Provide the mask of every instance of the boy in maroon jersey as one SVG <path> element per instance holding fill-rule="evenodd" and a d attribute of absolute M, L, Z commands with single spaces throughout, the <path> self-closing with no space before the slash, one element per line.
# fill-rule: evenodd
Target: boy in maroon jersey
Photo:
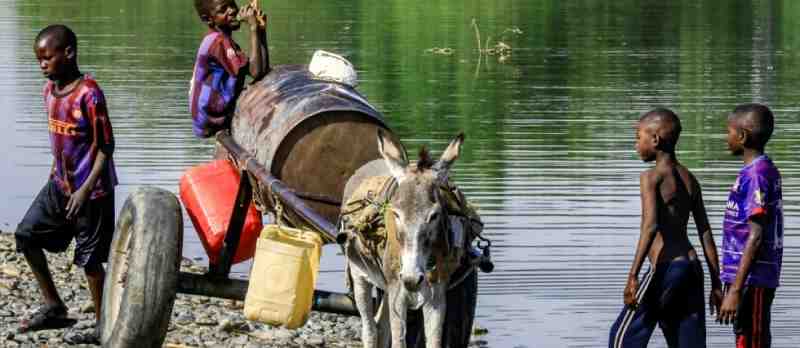
<path fill-rule="evenodd" d="M 117 179 L 112 157 L 114 141 L 103 93 L 93 78 L 80 72 L 77 62 L 77 38 L 67 26 L 51 25 L 41 31 L 34 40 L 34 51 L 44 76 L 50 80 L 44 85 L 43 94 L 47 110 L 51 148 L 54 159 L 48 182 L 36 197 L 15 232 L 17 250 L 23 253 L 40 287 L 44 303 L 36 312 L 22 321 L 19 332 L 51 328 L 65 322 L 67 310 L 53 282 L 43 250 L 64 252 L 74 237 L 76 243 L 73 263 L 83 268 L 94 304 L 96 318 L 99 318 L 103 281 L 105 274 L 102 263 L 107 261 L 114 225 L 114 189 Z"/>

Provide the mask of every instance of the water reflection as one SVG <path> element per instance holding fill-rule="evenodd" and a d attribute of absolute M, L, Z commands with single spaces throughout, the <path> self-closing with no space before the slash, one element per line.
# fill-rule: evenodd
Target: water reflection
<path fill-rule="evenodd" d="M 797 195 L 799 162 L 791 156 L 796 148 L 799 93 L 794 85 L 800 76 L 799 33 L 800 3 L 788 1 L 566 1 L 301 1 L 266 1 L 273 63 L 305 63 L 316 48 L 346 54 L 359 70 L 360 89 L 387 117 L 389 123 L 413 151 L 424 143 L 438 150 L 459 130 L 467 132 L 464 153 L 454 170 L 456 180 L 480 208 L 495 245 L 496 272 L 481 278 L 478 321 L 490 330 L 486 338 L 492 346 L 593 347 L 605 345 L 607 330 L 620 308 L 622 287 L 638 235 L 639 214 L 638 173 L 647 167 L 634 157 L 631 125 L 639 113 L 655 106 L 670 106 L 682 116 L 684 128 L 678 157 L 695 172 L 701 182 L 713 229 L 719 232 L 727 190 L 741 164 L 725 154 L 723 117 L 737 102 L 760 101 L 770 104 L 777 115 L 777 130 L 768 150 L 783 174 L 787 230 L 783 282 L 772 311 L 775 347 L 791 347 L 799 330 L 797 312 L 800 293 L 800 253 L 793 223 L 798 221 Z M 12 131 L 0 140 L 6 149 L 0 180 L 7 204 L 0 214 L 0 230 L 12 229 L 43 182 L 50 160 L 40 93 L 42 81 L 31 51 L 33 35 L 47 24 L 62 22 L 72 26 L 79 35 L 81 68 L 94 74 L 105 90 L 118 143 L 116 158 L 121 181 L 117 206 L 133 188 L 148 184 L 175 191 L 182 171 L 209 158 L 213 145 L 193 138 L 186 103 L 187 88 L 196 47 L 204 31 L 188 2 L 148 0 L 0 1 L 0 106 L 6 113 L 1 126 Z M 342 290 L 342 260 L 335 247 L 327 247 L 321 287 Z M 479 25 L 482 42 L 503 42 L 511 47 L 511 54 L 501 63 L 496 56 L 484 56 L 480 65 L 473 20 Z M 729 329 L 709 324 L 709 346 L 731 345 L 732 337 Z M 187 226 L 186 257 L 203 256 L 192 230 Z M 430 53 L 434 47 L 453 49 L 450 55 Z M 663 340 L 656 337 L 654 346 L 664 346 Z"/>

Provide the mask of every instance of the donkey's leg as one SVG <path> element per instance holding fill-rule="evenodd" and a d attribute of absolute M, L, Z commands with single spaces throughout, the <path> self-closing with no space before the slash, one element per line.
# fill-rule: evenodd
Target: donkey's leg
<path fill-rule="evenodd" d="M 353 290 L 355 303 L 361 317 L 362 325 L 362 340 L 364 348 L 377 348 L 377 329 L 374 314 L 372 295 L 373 286 L 368 280 L 366 275 L 356 266 L 351 265 L 351 273 L 353 277 Z"/>
<path fill-rule="evenodd" d="M 447 282 L 439 282 L 430 286 L 433 293 L 432 298 L 423 305 L 424 326 L 426 342 L 426 348 L 438 348 L 442 347 L 442 339 L 443 329 L 446 311 L 446 300 Z"/>
<path fill-rule="evenodd" d="M 383 294 L 380 298 L 381 298 L 375 317 L 377 323 L 378 335 L 378 347 L 391 347 L 391 342 L 392 338 L 391 334 L 390 315 L 390 306 L 387 295 Z"/>
<path fill-rule="evenodd" d="M 392 340 L 392 348 L 406 348 L 406 324 L 408 307 L 406 294 L 403 288 L 402 282 L 399 280 L 388 286 L 388 292 L 387 290 Z"/>

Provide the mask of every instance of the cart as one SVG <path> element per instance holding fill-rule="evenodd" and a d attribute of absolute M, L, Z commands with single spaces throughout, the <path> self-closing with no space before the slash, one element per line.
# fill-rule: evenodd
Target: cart
<path fill-rule="evenodd" d="M 181 272 L 183 229 L 182 209 L 179 200 L 169 191 L 151 187 L 139 188 L 128 197 L 121 211 L 112 244 L 104 290 L 100 328 L 100 339 L 104 347 L 159 347 L 163 344 L 177 293 L 244 300 L 249 281 L 230 278 L 231 261 L 237 248 L 247 209 L 254 202 L 266 213 L 274 212 L 277 206 L 282 206 L 288 224 L 317 232 L 327 242 L 335 242 L 338 231 L 336 226 L 345 183 L 356 170 L 367 162 L 380 158 L 375 141 L 378 128 L 394 137 L 378 111 L 351 86 L 315 79 L 304 66 L 278 66 L 262 80 L 246 89 L 239 98 L 230 130 L 216 134 L 218 148 L 223 149 L 241 172 L 241 178 L 223 248 L 216 263 L 203 275 Z M 469 342 L 476 303 L 477 284 L 476 263 L 470 263 L 458 271 L 448 295 L 448 318 L 444 335 L 449 347 L 465 347 Z M 357 316 L 358 312 L 349 294 L 315 290 L 312 310 Z M 422 324 L 419 313 L 409 313 L 408 345 L 419 346 L 425 341 L 420 335 Z M 488 255 L 483 255 L 481 268 L 490 271 Z"/>

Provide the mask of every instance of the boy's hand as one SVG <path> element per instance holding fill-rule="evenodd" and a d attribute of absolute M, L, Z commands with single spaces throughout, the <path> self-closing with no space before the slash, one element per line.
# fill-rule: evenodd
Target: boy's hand
<path fill-rule="evenodd" d="M 67 203 L 66 208 L 66 218 L 70 220 L 74 218 L 80 210 L 83 205 L 86 201 L 89 196 L 89 191 L 84 184 L 81 188 L 71 194 Z"/>
<path fill-rule="evenodd" d="M 254 21 L 249 21 L 250 25 L 252 26 L 256 26 L 261 29 L 265 28 L 267 19 L 265 14 L 259 9 L 258 8 L 254 8 L 252 17 L 254 18 Z"/>
<path fill-rule="evenodd" d="M 259 26 L 259 28 L 264 28 L 266 27 L 267 19 L 266 15 L 259 9 L 257 9 L 256 15 Z"/>
<path fill-rule="evenodd" d="M 722 324 L 732 324 L 735 319 L 739 301 L 742 293 L 738 290 L 730 289 L 725 296 L 718 314 L 717 321 Z"/>
<path fill-rule="evenodd" d="M 239 13 L 239 17 L 247 20 L 248 24 L 252 27 L 264 28 L 266 25 L 266 15 L 255 5 L 251 3 L 242 8 Z"/>
<path fill-rule="evenodd" d="M 719 315 L 721 306 L 723 301 L 723 297 L 722 290 L 719 287 L 713 288 L 709 294 L 709 304 L 710 316 L 715 314 Z"/>
<path fill-rule="evenodd" d="M 624 292 L 624 301 L 625 305 L 633 307 L 637 307 L 638 305 L 636 298 L 636 294 L 639 286 L 638 279 L 634 277 L 629 276 Z"/>

